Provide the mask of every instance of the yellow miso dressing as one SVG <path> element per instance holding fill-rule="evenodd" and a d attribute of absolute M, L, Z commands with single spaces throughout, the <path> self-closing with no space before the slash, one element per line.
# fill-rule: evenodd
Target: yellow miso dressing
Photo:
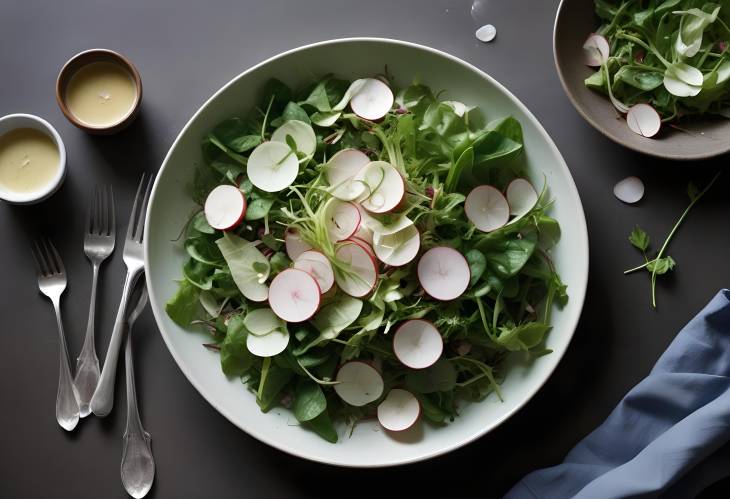
<path fill-rule="evenodd" d="M 131 111 L 135 104 L 137 93 L 136 85 L 129 72 L 119 65 L 111 62 L 99 61 L 80 67 L 70 78 L 66 92 L 66 104 L 70 112 L 80 121 L 92 127 L 104 127 L 113 125 L 124 119 Z"/>
<path fill-rule="evenodd" d="M 60 167 L 60 154 L 55 142 L 46 134 L 38 130 L 30 128 L 19 128 L 0 135 L 0 188 L 17 193 L 25 193 L 37 191 L 52 182 Z"/>

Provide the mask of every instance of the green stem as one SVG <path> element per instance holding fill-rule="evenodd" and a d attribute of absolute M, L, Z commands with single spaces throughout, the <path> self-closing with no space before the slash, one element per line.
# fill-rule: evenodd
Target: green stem
<path fill-rule="evenodd" d="M 650 43 L 648 44 L 639 38 L 625 33 L 617 33 L 615 37 L 631 41 L 641 46 L 646 50 L 652 52 L 667 68 L 672 64 L 661 55 L 657 49 Z"/>

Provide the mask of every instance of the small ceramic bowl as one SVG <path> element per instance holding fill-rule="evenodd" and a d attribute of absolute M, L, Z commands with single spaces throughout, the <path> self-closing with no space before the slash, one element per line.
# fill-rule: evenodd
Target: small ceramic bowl
<path fill-rule="evenodd" d="M 21 128 L 30 128 L 38 130 L 49 136 L 55 144 L 59 153 L 59 168 L 54 177 L 48 184 L 37 190 L 32 192 L 20 193 L 7 190 L 0 186 L 0 199 L 13 204 L 33 204 L 44 200 L 53 194 L 62 184 L 66 173 L 66 152 L 64 144 L 60 136 L 54 127 L 45 120 L 37 116 L 26 114 L 13 114 L 0 117 L 0 136 L 13 130 Z"/>
<path fill-rule="evenodd" d="M 139 72 L 129 59 L 118 53 L 107 49 L 92 49 L 80 53 L 74 56 L 64 65 L 59 73 L 56 83 L 56 99 L 61 110 L 68 120 L 77 127 L 91 134 L 106 135 L 114 134 L 129 126 L 138 113 L 141 103 L 143 90 L 141 78 Z M 119 65 L 130 74 L 136 87 L 136 98 L 133 105 L 128 114 L 119 121 L 110 125 L 100 126 L 93 126 L 78 119 L 69 109 L 66 98 L 67 88 L 71 78 L 78 69 L 94 62 L 109 62 Z"/>
<path fill-rule="evenodd" d="M 636 151 L 657 157 L 675 160 L 698 160 L 713 157 L 730 151 L 730 119 L 711 116 L 691 118 L 678 125 L 682 130 L 665 126 L 655 138 L 645 138 L 631 131 L 623 118 L 619 117 L 607 97 L 589 89 L 584 84 L 584 80 L 595 71 L 582 63 L 582 46 L 586 39 L 600 25 L 594 10 L 594 2 L 585 0 L 562 0 L 558 9 L 554 29 L 554 54 L 557 71 L 565 92 L 576 109 L 593 127 L 615 142 Z"/>

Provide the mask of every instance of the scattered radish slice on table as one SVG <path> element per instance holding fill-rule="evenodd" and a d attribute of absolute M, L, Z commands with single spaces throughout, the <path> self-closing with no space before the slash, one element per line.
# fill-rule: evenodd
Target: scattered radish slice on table
<path fill-rule="evenodd" d="M 539 198 L 538 193 L 529 181 L 523 178 L 518 178 L 511 181 L 506 190 L 506 199 L 509 205 L 510 210 L 510 214 L 516 217 L 513 221 L 517 220 L 531 211 L 537 203 Z"/>
<path fill-rule="evenodd" d="M 260 336 L 265 335 L 276 329 L 283 328 L 283 323 L 270 308 L 262 308 L 249 311 L 243 321 L 243 323 L 247 330 L 254 335 Z"/>
<path fill-rule="evenodd" d="M 297 177 L 299 170 L 299 162 L 296 155 L 287 144 L 273 141 L 263 143 L 256 147 L 248 158 L 247 169 L 247 174 L 252 184 L 262 190 L 268 192 L 278 192 L 290 186 Z"/>
<path fill-rule="evenodd" d="M 400 266 L 405 265 L 413 260 L 416 256 L 420 248 L 420 233 L 414 224 L 392 234 L 384 235 L 379 233 L 375 234 L 373 241 L 373 249 L 378 259 L 387 265 L 396 266 Z"/>
<path fill-rule="evenodd" d="M 487 232 L 491 232 L 504 226 L 509 221 L 510 211 L 510 206 L 507 200 L 501 192 L 496 188 L 490 185 L 482 185 L 472 189 L 465 199 L 464 209 L 467 217 L 480 231 Z"/>
<path fill-rule="evenodd" d="M 327 293 L 332 287 L 334 283 L 334 273 L 329 259 L 321 252 L 314 250 L 309 250 L 302 253 L 295 261 L 293 267 L 297 269 L 302 270 L 310 274 L 316 280 L 322 294 Z"/>
<path fill-rule="evenodd" d="M 274 131 L 271 137 L 272 141 L 286 144 L 286 137 L 290 136 L 296 145 L 297 151 L 308 157 L 314 154 L 316 149 L 317 141 L 314 131 L 310 125 L 304 122 L 297 120 L 291 120 L 286 122 Z"/>
<path fill-rule="evenodd" d="M 355 234 L 359 227 L 361 222 L 361 216 L 359 210 L 353 203 L 341 201 L 337 199 L 330 199 L 325 207 L 324 214 L 327 231 L 331 241 L 336 242 L 346 240 Z"/>
<path fill-rule="evenodd" d="M 610 53 L 610 46 L 608 41 L 604 36 L 596 34 L 592 34 L 587 39 L 583 45 L 583 60 L 585 65 L 592 67 L 599 67 L 608 60 Z"/>
<path fill-rule="evenodd" d="M 315 314 L 319 306 L 321 291 L 314 277 L 300 269 L 291 268 L 282 271 L 274 277 L 269 287 L 268 301 L 271 308 L 277 316 L 288 322 L 301 322 L 309 319 Z"/>
<path fill-rule="evenodd" d="M 374 121 L 384 117 L 392 107 L 394 102 L 394 96 L 389 86 L 377 79 L 371 78 L 365 78 L 362 82 L 352 96 L 350 100 L 350 106 L 353 112 L 360 117 L 372 121 Z"/>
<path fill-rule="evenodd" d="M 287 228 L 284 235 L 285 245 L 286 252 L 290 259 L 294 261 L 305 251 L 312 249 L 311 246 L 302 240 L 297 230 L 293 228 Z"/>
<path fill-rule="evenodd" d="M 339 370 L 335 379 L 340 383 L 334 385 L 334 390 L 343 401 L 350 405 L 358 407 L 363 406 L 376 400 L 381 396 L 384 388 L 383 378 L 375 368 L 365 362 L 359 361 L 351 361 L 344 364 Z"/>
<path fill-rule="evenodd" d="M 205 217 L 209 225 L 213 228 L 219 230 L 229 230 L 237 226 L 243 219 L 246 212 L 247 205 L 243 191 L 232 185 L 219 185 L 210 192 L 205 200 L 204 211 Z"/>
<path fill-rule="evenodd" d="M 435 299 L 443 301 L 452 300 L 462 295 L 469 285 L 470 279 L 470 272 L 468 264 L 464 256 L 453 248 L 442 246 L 431 249 L 422 255 L 419 261 L 417 270 L 419 281 L 425 292 Z"/>
<path fill-rule="evenodd" d="M 412 393 L 406 390 L 396 388 L 391 390 L 382 402 L 378 405 L 377 412 L 378 419 L 381 425 L 387 430 L 397 432 L 406 430 L 412 427 L 420 418 L 421 408 L 419 401 Z"/>
<path fill-rule="evenodd" d="M 345 270 L 335 269 L 335 280 L 342 291 L 353 297 L 361 297 L 366 295 L 371 292 L 376 283 L 378 272 L 376 263 L 374 257 L 365 249 L 360 245 L 354 242 L 346 242 L 336 250 L 335 257 L 345 268 Z"/>
<path fill-rule="evenodd" d="M 288 345 L 290 337 L 288 332 L 277 329 L 263 335 L 248 334 L 246 338 L 246 345 L 249 352 L 259 357 L 271 357 L 277 355 L 285 350 Z"/>
<path fill-rule="evenodd" d="M 616 184 L 613 191 L 616 198 L 625 203 L 630 204 L 636 203 L 642 199 L 645 191 L 645 187 L 642 181 L 638 177 L 630 176 L 623 179 Z"/>
<path fill-rule="evenodd" d="M 393 337 L 393 351 L 400 362 L 412 369 L 424 369 L 434 364 L 440 357 L 443 351 L 443 340 L 440 333 L 430 321 L 419 319 L 413 319 L 405 322 L 399 326 Z"/>
<path fill-rule="evenodd" d="M 647 104 L 637 104 L 629 108 L 626 118 L 627 123 L 629 128 L 634 132 L 645 137 L 650 138 L 656 135 L 661 128 L 661 118 L 655 109 L 651 106 Z"/>

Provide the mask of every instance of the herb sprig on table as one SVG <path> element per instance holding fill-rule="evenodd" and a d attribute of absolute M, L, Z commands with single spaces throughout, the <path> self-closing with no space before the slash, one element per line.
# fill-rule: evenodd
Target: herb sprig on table
<path fill-rule="evenodd" d="M 673 270 L 676 265 L 675 260 L 670 256 L 666 254 L 667 247 L 672 239 L 692 208 L 711 188 L 722 173 L 718 172 L 707 185 L 704 189 L 700 190 L 693 182 L 688 183 L 687 193 L 691 201 L 677 221 L 654 257 L 650 259 L 647 254 L 651 241 L 649 235 L 642 229 L 638 225 L 633 229 L 628 238 L 631 244 L 640 251 L 641 251 L 644 259 L 644 263 L 636 267 L 626 270 L 623 274 L 628 274 L 645 269 L 651 275 L 651 299 L 652 307 L 656 308 L 656 278 Z"/>

